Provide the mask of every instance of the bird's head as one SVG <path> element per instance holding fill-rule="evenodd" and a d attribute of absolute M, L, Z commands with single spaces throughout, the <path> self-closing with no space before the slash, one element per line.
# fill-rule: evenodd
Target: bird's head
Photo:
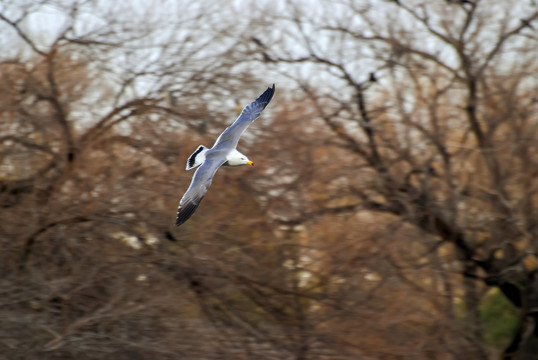
<path fill-rule="evenodd" d="M 236 150 L 234 150 L 227 158 L 227 163 L 224 165 L 231 166 L 239 166 L 248 164 L 249 165 L 254 166 L 254 162 L 253 162 L 245 155 Z"/>
<path fill-rule="evenodd" d="M 239 166 L 248 164 L 249 165 L 254 166 L 254 163 L 245 156 L 241 156 L 241 157 L 234 159 L 232 159 L 228 160 L 228 165 L 231 166 Z"/>
<path fill-rule="evenodd" d="M 235 150 L 234 154 L 231 156 L 234 157 L 237 159 L 237 165 L 244 165 L 248 164 L 249 165 L 254 166 L 254 162 L 251 161 L 247 156 L 240 152 L 236 150 Z"/>
<path fill-rule="evenodd" d="M 242 156 L 241 161 L 243 161 L 243 164 L 247 164 L 253 166 L 254 166 L 254 162 L 245 157 L 243 157 Z"/>

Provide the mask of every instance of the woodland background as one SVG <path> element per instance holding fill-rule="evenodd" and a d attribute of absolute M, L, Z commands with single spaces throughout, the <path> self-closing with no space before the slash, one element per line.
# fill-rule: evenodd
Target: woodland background
<path fill-rule="evenodd" d="M 0 359 L 227 359 L 362 360 L 538 359 L 538 75 L 538 6 L 535 0 L 395 0 L 184 1 L 0 0 Z M 257 167 L 222 168 L 194 217 L 178 229 L 173 226 L 177 204 L 193 174 L 184 170 L 186 159 L 199 144 L 211 145 L 218 134 L 235 119 L 238 111 L 274 82 L 278 90 L 269 106 L 242 138 L 239 147 Z"/>

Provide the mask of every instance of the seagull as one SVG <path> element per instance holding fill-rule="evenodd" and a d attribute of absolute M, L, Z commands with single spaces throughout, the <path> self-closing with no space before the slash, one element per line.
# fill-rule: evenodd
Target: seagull
<path fill-rule="evenodd" d="M 188 159 L 186 167 L 186 171 L 200 166 L 195 172 L 189 187 L 181 199 L 179 205 L 175 225 L 180 226 L 192 216 L 211 185 L 213 177 L 217 170 L 222 166 L 239 166 L 247 164 L 253 166 L 254 164 L 248 157 L 237 150 L 236 147 L 242 134 L 253 121 L 257 119 L 268 104 L 272 98 L 275 90 L 275 84 L 271 88 L 267 88 L 257 99 L 245 107 L 233 124 L 225 129 L 216 140 L 212 148 L 207 148 L 201 144 Z"/>

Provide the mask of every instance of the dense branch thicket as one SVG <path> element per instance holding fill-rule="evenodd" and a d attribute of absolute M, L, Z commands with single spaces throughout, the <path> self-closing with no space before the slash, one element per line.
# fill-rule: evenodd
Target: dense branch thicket
<path fill-rule="evenodd" d="M 534 54 L 537 47 L 536 31 L 532 25 L 538 17 L 536 4 L 486 3 L 482 1 L 454 2 L 399 1 L 384 5 L 364 2 L 344 1 L 307 11 L 299 2 L 290 5 L 289 34 L 251 40 L 262 53 L 261 59 L 276 67 L 303 68 L 307 62 L 319 75 L 304 77 L 300 71 L 288 71 L 311 102 L 318 118 L 337 141 L 334 145 L 346 152 L 345 165 L 330 172 L 334 191 L 325 191 L 325 201 L 315 210 L 308 206 L 292 222 L 305 222 L 313 213 L 326 211 L 353 214 L 364 210 L 377 221 L 394 228 L 393 236 L 400 236 L 398 229 L 410 225 L 423 234 L 414 241 L 419 248 L 412 255 L 390 254 L 402 277 L 421 290 L 449 296 L 437 300 L 439 314 L 456 320 L 459 306 L 464 305 L 465 340 L 450 348 L 456 358 L 490 358 L 483 341 L 485 328 L 479 312 L 486 290 L 496 288 L 518 309 L 518 319 L 512 338 L 503 351 L 503 358 L 534 359 L 538 341 L 535 324 L 538 305 L 538 281 L 536 277 L 537 224 L 536 171 L 538 164 L 537 151 L 536 83 L 532 78 L 538 67 Z M 437 269 L 424 284 L 414 271 L 425 268 Z M 295 51 L 291 55 L 284 45 L 286 36 L 295 36 Z M 461 325 L 452 324 L 453 328 L 462 331 Z M 374 21 L 384 17 L 388 21 Z"/>
<path fill-rule="evenodd" d="M 0 1 L 0 25 L 7 51 L 0 56 L 0 293 L 0 358 L 13 359 L 448 359 L 536 359 L 538 340 L 537 218 L 538 120 L 536 4 L 498 1 L 315 1 L 290 1 L 274 4 L 244 1 L 224 7 L 219 1 L 195 2 L 177 1 L 113 4 L 77 1 Z M 176 206 L 192 175 L 184 170 L 186 158 L 200 143 L 209 146 L 244 104 L 273 82 L 278 84 L 274 100 L 243 137 L 238 148 L 256 162 L 256 168 L 221 168 L 196 215 L 180 228 L 173 227 Z"/>

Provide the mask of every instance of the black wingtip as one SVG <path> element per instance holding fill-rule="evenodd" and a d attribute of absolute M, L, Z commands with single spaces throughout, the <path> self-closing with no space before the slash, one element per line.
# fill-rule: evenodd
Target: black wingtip
<path fill-rule="evenodd" d="M 194 204 L 188 202 L 185 206 L 181 206 L 178 210 L 175 225 L 179 227 L 181 225 L 187 221 L 193 214 L 197 208 L 198 206 Z"/>
<path fill-rule="evenodd" d="M 273 84 L 272 87 L 269 87 L 255 100 L 264 104 L 264 107 L 270 102 L 274 94 L 275 90 L 275 84 Z"/>

